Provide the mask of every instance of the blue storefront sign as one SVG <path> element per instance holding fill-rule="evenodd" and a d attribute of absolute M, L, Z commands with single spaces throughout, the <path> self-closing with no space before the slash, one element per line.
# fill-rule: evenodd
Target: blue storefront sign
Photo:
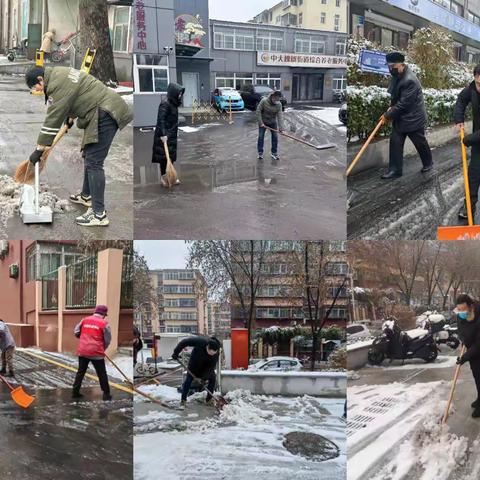
<path fill-rule="evenodd" d="M 469 21 L 451 12 L 445 8 L 436 4 L 429 0 L 383 0 L 384 2 L 401 9 L 409 12 L 450 30 L 464 36 L 480 42 L 480 27 Z"/>
<path fill-rule="evenodd" d="M 375 73 L 383 75 L 390 75 L 390 74 L 386 60 L 386 54 L 382 52 L 367 50 L 362 50 L 359 55 L 359 61 L 360 69 L 365 72 Z"/>

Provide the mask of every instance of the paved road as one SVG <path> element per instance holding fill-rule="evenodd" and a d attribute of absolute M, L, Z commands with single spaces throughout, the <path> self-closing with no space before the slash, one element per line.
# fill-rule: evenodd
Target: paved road
<path fill-rule="evenodd" d="M 114 402 L 103 402 L 98 384 L 85 378 L 84 389 L 85 399 L 75 403 L 71 398 L 71 389 L 74 373 L 33 358 L 21 352 L 17 352 L 15 359 L 17 379 L 29 393 L 36 396 L 36 401 L 28 410 L 22 410 L 11 401 L 9 391 L 4 385 L 0 385 L 0 449 L 1 453 L 0 478 L 7 478 L 27 480 L 73 480 L 129 480 L 133 479 L 132 400 L 130 394 L 113 389 Z"/>
<path fill-rule="evenodd" d="M 74 223 L 75 217 L 85 212 L 84 208 L 73 206 L 63 213 L 55 213 L 53 225 L 24 225 L 18 215 L 8 218 L 4 224 L 0 221 L 0 238 L 47 239 L 129 239 L 133 238 L 133 225 L 132 206 L 133 198 L 132 175 L 132 128 L 128 127 L 117 134 L 105 164 L 107 181 L 106 196 L 106 206 L 111 223 L 108 228 L 81 228 Z M 28 157 L 35 147 L 38 133 L 43 122 L 46 110 L 42 96 L 30 96 L 21 78 L 2 76 L 0 80 L 0 175 L 13 175 L 17 165 Z M 70 194 L 80 190 L 83 176 L 83 160 L 80 152 L 80 148 L 83 132 L 75 127 L 61 141 L 49 157 L 47 168 L 41 177 L 42 186 L 62 199 L 67 199 Z"/>
<path fill-rule="evenodd" d="M 158 169 L 150 163 L 153 132 L 134 131 L 135 158 L 134 172 L 135 190 L 135 226 L 136 238 L 143 239 L 153 238 L 174 239 L 196 238 L 201 239 L 221 238 L 282 239 L 332 239 L 345 237 L 345 183 L 343 177 L 345 161 L 345 133 L 305 111 L 289 109 L 285 114 L 288 130 L 317 144 L 334 143 L 339 147 L 329 150 L 319 151 L 284 138 L 280 140 L 280 162 L 272 161 L 269 156 L 270 140 L 267 135 L 265 160 L 259 162 L 256 157 L 257 126 L 252 111 L 235 115 L 235 124 L 230 126 L 224 122 L 218 121 L 190 132 L 179 131 L 179 157 L 176 167 L 183 184 L 169 191 L 160 187 Z"/>
<path fill-rule="evenodd" d="M 348 178 L 349 207 L 347 225 L 349 239 L 408 239 L 436 239 L 437 227 L 443 225 L 458 225 L 457 213 L 463 197 L 463 184 L 461 170 L 461 161 L 458 141 L 433 149 L 435 164 L 435 170 L 426 174 L 420 174 L 421 163 L 417 155 L 405 158 L 404 176 L 399 179 L 386 181 L 379 178 L 385 169 L 370 169 Z"/>

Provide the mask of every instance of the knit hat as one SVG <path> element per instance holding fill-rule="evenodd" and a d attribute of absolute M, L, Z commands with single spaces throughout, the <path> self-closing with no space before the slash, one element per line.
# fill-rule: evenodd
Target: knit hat
<path fill-rule="evenodd" d="M 386 62 L 389 63 L 404 63 L 405 59 L 405 56 L 400 52 L 391 52 L 386 55 Z"/>
<path fill-rule="evenodd" d="M 40 67 L 34 66 L 27 71 L 25 75 L 25 80 L 27 85 L 30 89 L 32 88 L 39 83 L 38 79 L 39 75 L 40 77 L 44 77 L 45 75 L 45 71 L 43 67 Z"/>
<path fill-rule="evenodd" d="M 108 311 L 108 307 L 104 305 L 97 305 L 95 309 L 95 314 L 99 314 L 105 316 L 107 315 Z"/>
<path fill-rule="evenodd" d="M 220 349 L 221 345 L 220 341 L 215 337 L 212 336 L 208 341 L 208 348 L 212 350 L 217 351 Z"/>

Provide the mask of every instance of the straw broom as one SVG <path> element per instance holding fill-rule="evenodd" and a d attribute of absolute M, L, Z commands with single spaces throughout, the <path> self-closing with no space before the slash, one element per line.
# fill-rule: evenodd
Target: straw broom
<path fill-rule="evenodd" d="M 168 147 L 166 142 L 164 142 L 164 148 L 167 160 L 166 173 L 167 180 L 168 186 L 169 188 L 175 185 L 178 180 L 178 176 L 176 171 L 171 160 Z"/>
<path fill-rule="evenodd" d="M 18 166 L 15 172 L 14 178 L 15 182 L 19 183 L 28 184 L 33 184 L 35 176 L 35 170 L 31 164 L 30 160 L 25 160 Z M 68 131 L 68 125 L 64 125 L 59 131 L 56 136 L 51 146 L 46 148 L 40 160 L 39 165 L 39 171 L 41 172 L 45 168 L 48 157 L 51 151 L 58 142 Z"/>

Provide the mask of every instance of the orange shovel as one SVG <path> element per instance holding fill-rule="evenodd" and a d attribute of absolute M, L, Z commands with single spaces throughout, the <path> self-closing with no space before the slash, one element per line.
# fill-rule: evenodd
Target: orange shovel
<path fill-rule="evenodd" d="M 0 380 L 5 383 L 11 392 L 11 397 L 14 402 L 21 407 L 26 409 L 35 401 L 35 397 L 27 394 L 24 390 L 22 386 L 15 388 L 2 376 L 0 374 Z"/>
<path fill-rule="evenodd" d="M 471 240 L 480 239 L 480 225 L 473 225 L 473 218 L 470 195 L 470 189 L 468 177 L 468 171 L 467 152 L 466 147 L 463 142 L 464 136 L 465 135 L 464 128 L 461 128 L 460 134 L 462 158 L 463 173 L 466 203 L 468 226 L 445 226 L 437 228 L 437 240 Z"/>

